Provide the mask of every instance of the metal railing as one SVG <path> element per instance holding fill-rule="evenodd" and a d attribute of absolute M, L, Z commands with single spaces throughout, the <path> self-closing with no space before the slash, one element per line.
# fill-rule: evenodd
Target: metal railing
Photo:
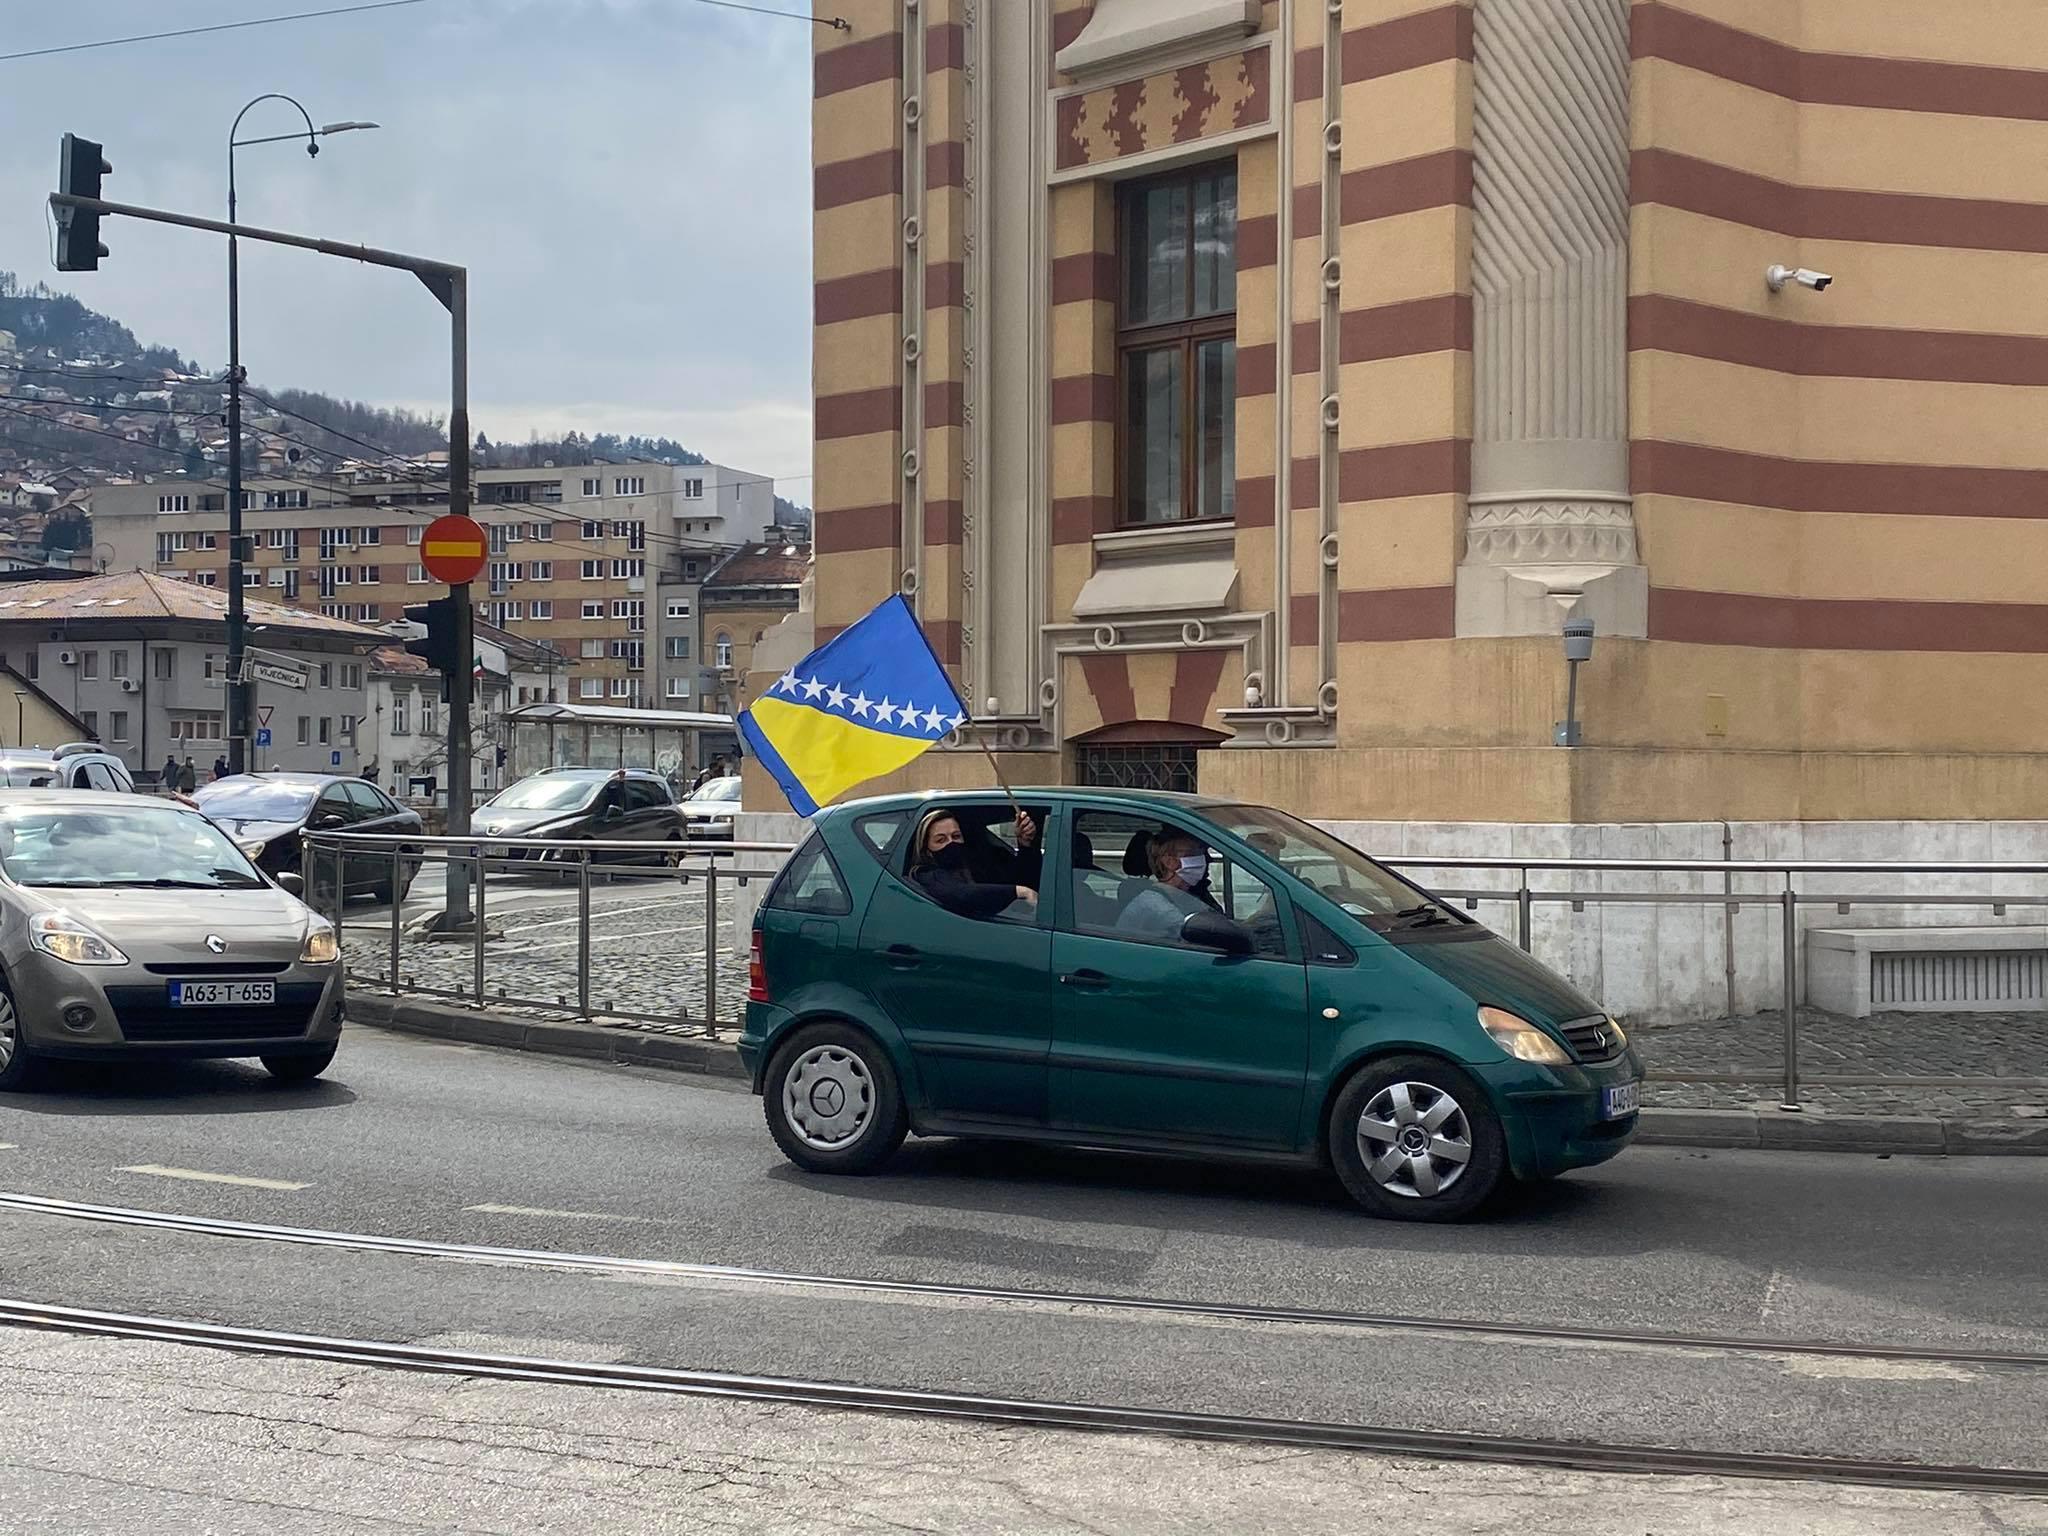
<path fill-rule="evenodd" d="M 394 992 L 464 1001 L 480 1008 L 499 1002 L 588 1020 L 601 1017 L 716 1034 L 739 1026 L 719 1018 L 720 890 L 772 879 L 793 844 L 738 841 L 664 843 L 321 833 L 305 837 L 302 875 L 308 898 L 339 922 L 340 881 L 316 879 L 327 859 L 388 861 L 392 891 L 405 887 L 407 866 L 461 862 L 470 873 L 476 920 L 464 934 L 472 949 L 467 987 L 440 986 L 404 975 L 402 904 L 391 903 L 387 961 L 377 981 Z M 1775 1083 L 1786 1108 L 1800 1108 L 1802 1086 L 1919 1086 L 1992 1082 L 1988 1079 L 1882 1074 L 1802 1074 L 1800 1063 L 1800 934 L 1802 910 L 1927 907 L 1977 908 L 2000 918 L 2012 907 L 2048 909 L 2048 862 L 1638 860 L 1403 855 L 1379 861 L 1400 871 L 1506 874 L 1513 884 L 1424 888 L 1471 911 L 1486 902 L 1513 906 L 1516 943 L 1533 952 L 1537 908 L 1557 904 L 1578 912 L 1602 904 L 1722 908 L 1730 951 L 1727 1007 L 1734 1013 L 1733 923 L 1743 909 L 1777 912 L 1783 1059 L 1772 1071 L 1657 1073 L 1695 1083 Z M 703 890 L 704 998 L 701 1009 L 660 1013 L 619 1007 L 594 995 L 592 977 L 592 884 L 616 878 L 652 879 Z M 521 996 L 486 985 L 490 872 L 573 876 L 576 894 L 576 982 L 574 998 Z M 1914 876 L 2025 883 L 2021 891 L 1849 890 L 1858 876 L 1903 881 Z M 1601 883 L 1616 875 L 1707 876 L 1718 888 L 1686 891 L 1604 888 Z M 2031 1089 L 2048 1087 L 2048 1076 L 1995 1078 L 2000 1085 Z M 662 858 L 661 868 L 627 860 Z M 1556 877 L 1557 886 L 1533 883 L 1540 876 Z M 760 856 L 743 866 L 737 855 Z"/>
<path fill-rule="evenodd" d="M 381 879 L 371 878 L 391 895 L 384 964 L 378 974 L 353 976 L 399 994 L 465 1002 L 480 1009 L 500 1004 L 591 1020 L 600 1017 L 712 1037 L 739 1024 L 719 1017 L 720 889 L 773 879 L 792 845 L 735 841 L 558 840 L 502 836 L 490 838 L 324 832 L 302 836 L 300 875 L 306 899 L 332 921 L 345 940 L 346 895 L 367 882 L 361 868 L 373 862 Z M 617 1006 L 613 999 L 599 997 L 593 985 L 593 886 L 622 879 L 703 891 L 704 995 L 700 1008 L 663 1011 Z M 575 994 L 541 998 L 487 985 L 493 874 L 573 880 L 576 904 Z M 426 941 L 451 949 L 466 944 L 471 954 L 467 986 L 453 986 L 407 974 L 405 962 L 406 925 L 402 895 L 421 869 L 436 864 L 462 869 L 468 877 L 468 920 Z M 773 854 L 774 862 L 742 866 L 737 855 Z"/>

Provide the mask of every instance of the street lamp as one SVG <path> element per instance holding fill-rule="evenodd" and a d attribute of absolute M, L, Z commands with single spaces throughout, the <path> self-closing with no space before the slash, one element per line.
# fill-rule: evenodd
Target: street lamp
<path fill-rule="evenodd" d="M 1590 618 L 1575 618 L 1566 621 L 1563 627 L 1564 646 L 1568 669 L 1568 689 L 1566 719 L 1555 727 L 1554 744 L 1563 747 L 1578 747 L 1581 743 L 1581 730 L 1576 715 L 1579 667 L 1591 658 L 1596 627 Z"/>
<path fill-rule="evenodd" d="M 243 377 L 239 349 L 238 243 L 233 233 L 228 236 L 228 305 L 229 347 L 227 424 L 229 460 L 228 514 L 229 518 L 229 589 L 227 601 L 227 679 L 226 683 L 230 772 L 238 775 L 246 771 L 251 710 L 249 686 L 244 674 L 246 655 L 245 630 L 243 502 L 240 412 Z M 228 147 L 228 222 L 232 225 L 237 218 L 236 149 L 260 144 L 303 140 L 309 157 L 318 157 L 321 136 L 378 127 L 372 122 L 344 121 L 317 127 L 298 100 L 278 93 L 266 93 L 245 104 L 231 125 Z M 306 131 L 241 140 L 237 136 L 244 116 L 257 105 L 270 99 L 284 101 L 300 112 Z"/>

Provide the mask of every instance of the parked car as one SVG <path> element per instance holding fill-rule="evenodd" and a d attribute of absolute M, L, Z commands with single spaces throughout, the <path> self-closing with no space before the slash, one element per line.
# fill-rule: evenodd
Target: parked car
<path fill-rule="evenodd" d="M 302 868 L 302 834 L 309 831 L 402 836 L 424 833 L 420 814 L 395 802 L 378 787 L 360 778 L 305 772 L 266 772 L 230 776 L 199 787 L 191 797 L 199 809 L 229 832 L 246 855 L 267 874 L 275 876 Z M 373 894 L 383 902 L 402 901 L 419 867 L 418 848 L 403 849 L 395 872 L 389 849 L 343 856 L 343 895 Z M 316 860 L 313 872 L 316 905 L 332 898 L 333 859 Z"/>
<path fill-rule="evenodd" d="M 734 834 L 734 817 L 740 806 L 742 779 L 736 775 L 708 780 L 682 802 L 682 813 L 690 841 L 730 840 Z"/>
<path fill-rule="evenodd" d="M 926 819 L 943 809 L 966 833 L 970 873 L 1000 884 L 1015 870 L 1009 804 L 992 795 L 895 796 L 828 808 L 774 882 L 755 921 L 749 1000 L 740 1051 L 776 1142 L 793 1163 L 816 1172 L 864 1172 L 889 1157 L 907 1133 L 993 1137 L 1324 1165 L 1375 1215 L 1437 1221 L 1471 1214 L 1509 1177 L 1538 1179 L 1613 1158 L 1635 1135 L 1641 1067 L 1620 1026 L 1568 982 L 1487 928 L 1329 834 L 1276 808 L 1152 792 L 1058 789 L 1019 792 L 1044 833 L 1040 899 L 979 919 L 939 907 L 911 877 L 913 850 Z M 1178 835 L 1206 855 L 1205 904 L 1164 898 L 1151 876 L 1154 839 Z M 1133 924 L 1165 907 L 1169 917 L 1156 937 Z"/>
<path fill-rule="evenodd" d="M 91 792 L 0 789 L 0 1091 L 30 1088 L 42 1062 L 54 1058 L 102 1060 L 127 1056 L 258 1057 L 273 1075 L 288 1080 L 311 1079 L 330 1064 L 343 1020 L 343 972 L 335 929 L 289 891 L 297 876 L 267 879 L 214 821 L 172 800 Z"/>
<path fill-rule="evenodd" d="M 646 858 L 664 863 L 679 855 L 685 825 L 667 780 L 649 770 L 565 767 L 548 769 L 510 785 L 474 813 L 471 826 L 480 836 L 586 841 L 627 841 L 650 844 Z M 563 862 L 573 858 L 568 852 L 496 844 L 485 847 L 494 856 Z M 634 854 L 615 852 L 595 855 L 598 863 L 636 862 Z"/>
<path fill-rule="evenodd" d="M 15 788 L 62 788 L 130 793 L 136 789 L 133 775 L 120 758 L 91 743 L 73 743 L 52 749 L 20 748 L 0 750 L 0 785 Z"/>

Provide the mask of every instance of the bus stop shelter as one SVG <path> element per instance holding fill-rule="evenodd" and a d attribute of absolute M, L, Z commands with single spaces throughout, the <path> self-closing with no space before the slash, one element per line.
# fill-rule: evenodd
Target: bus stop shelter
<path fill-rule="evenodd" d="M 720 714 L 554 703 L 526 705 L 503 717 L 511 733 L 510 762 L 515 777 L 525 777 L 549 768 L 572 767 L 639 768 L 658 772 L 675 784 L 686 785 L 713 757 L 722 756 L 730 763 L 737 762 L 738 741 L 732 717 Z"/>

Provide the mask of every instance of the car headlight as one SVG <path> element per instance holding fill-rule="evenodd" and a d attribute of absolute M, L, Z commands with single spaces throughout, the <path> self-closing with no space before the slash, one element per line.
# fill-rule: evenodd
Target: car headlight
<path fill-rule="evenodd" d="M 1493 1041 L 1509 1055 L 1519 1060 L 1546 1065 L 1569 1065 L 1571 1059 L 1562 1044 L 1554 1037 L 1530 1022 L 1500 1008 L 1480 1007 L 1478 1015 L 1479 1023 Z"/>
<path fill-rule="evenodd" d="M 129 963 L 128 958 L 120 949 L 78 920 L 63 912 L 44 912 L 32 917 L 29 924 L 29 936 L 32 947 L 67 963 L 82 966 L 117 966 Z"/>
<path fill-rule="evenodd" d="M 1609 1015 L 1605 1022 L 1613 1037 L 1613 1044 L 1617 1051 L 1626 1048 L 1628 1044 L 1628 1038 L 1623 1028 L 1617 1020 Z"/>
<path fill-rule="evenodd" d="M 259 862 L 267 850 L 268 844 L 266 840 L 258 839 L 237 839 L 236 845 L 243 855 L 252 862 Z"/>
<path fill-rule="evenodd" d="M 321 923 L 309 929 L 299 957 L 300 964 L 333 964 L 339 957 L 339 947 L 336 931 L 330 924 Z"/>

